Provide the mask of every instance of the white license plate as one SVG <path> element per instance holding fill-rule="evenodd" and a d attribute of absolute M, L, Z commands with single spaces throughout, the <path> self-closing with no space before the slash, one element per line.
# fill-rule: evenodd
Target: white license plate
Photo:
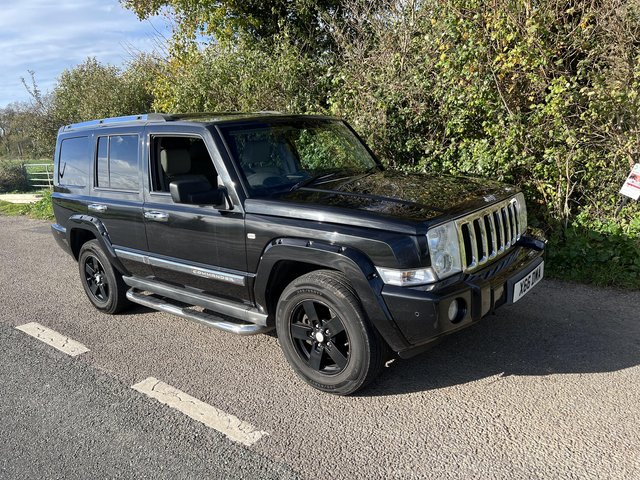
<path fill-rule="evenodd" d="M 543 277 L 544 271 L 544 261 L 533 270 L 529 274 L 519 281 L 514 285 L 513 298 L 513 303 L 517 302 L 521 298 L 527 293 L 531 290 L 531 288 L 541 281 Z"/>

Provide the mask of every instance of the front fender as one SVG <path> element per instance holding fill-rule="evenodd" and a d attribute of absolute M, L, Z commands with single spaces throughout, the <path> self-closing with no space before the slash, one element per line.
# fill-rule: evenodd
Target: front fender
<path fill-rule="evenodd" d="M 281 238 L 273 241 L 267 246 L 261 258 L 255 278 L 254 290 L 255 300 L 258 305 L 267 305 L 267 297 L 271 274 L 278 262 L 283 261 L 293 261 L 339 271 L 345 275 L 356 292 L 368 318 L 390 347 L 395 351 L 399 351 L 409 347 L 408 343 L 393 320 L 381 295 L 383 283 L 378 276 L 374 266 L 367 256 L 355 249 L 347 247 L 309 240 L 288 238 Z"/>

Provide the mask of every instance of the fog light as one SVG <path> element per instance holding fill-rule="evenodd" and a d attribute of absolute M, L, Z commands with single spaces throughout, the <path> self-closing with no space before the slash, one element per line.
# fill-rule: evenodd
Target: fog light
<path fill-rule="evenodd" d="M 457 299 L 454 299 L 450 304 L 448 310 L 448 317 L 451 322 L 453 322 L 457 319 L 460 308 L 459 303 Z"/>

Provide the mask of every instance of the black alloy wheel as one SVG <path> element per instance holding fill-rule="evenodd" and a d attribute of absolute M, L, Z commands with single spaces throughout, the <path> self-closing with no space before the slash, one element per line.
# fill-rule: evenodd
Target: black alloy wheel
<path fill-rule="evenodd" d="M 365 386 L 375 378 L 383 365 L 386 345 L 368 321 L 355 291 L 343 274 L 329 270 L 317 270 L 301 276 L 291 282 L 284 290 L 279 299 L 276 311 L 276 329 L 282 350 L 288 362 L 296 373 L 311 386 L 322 391 L 340 395 L 348 395 Z"/>
<path fill-rule="evenodd" d="M 97 309 L 110 314 L 118 313 L 131 305 L 126 297 L 127 287 L 122 278 L 121 273 L 115 270 L 97 240 L 91 240 L 82 245 L 79 254 L 78 263 L 81 282 L 87 296 L 91 302 Z"/>
<path fill-rule="evenodd" d="M 310 368 L 328 375 L 334 375 L 342 372 L 349 362 L 350 348 L 349 338 L 342 321 L 327 305 L 320 301 L 306 300 L 297 305 L 293 311 L 290 329 L 296 350 L 302 361 L 305 361 Z"/>
<path fill-rule="evenodd" d="M 105 303 L 108 301 L 110 288 L 105 270 L 99 259 L 95 256 L 90 254 L 85 257 L 84 264 L 85 281 L 91 293 L 95 298 L 96 301 Z"/>

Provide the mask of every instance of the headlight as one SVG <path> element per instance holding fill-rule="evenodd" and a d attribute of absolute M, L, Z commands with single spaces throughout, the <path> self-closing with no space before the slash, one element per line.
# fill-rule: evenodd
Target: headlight
<path fill-rule="evenodd" d="M 461 260 L 459 244 L 458 233 L 454 222 L 449 222 L 428 230 L 427 234 L 428 244 L 431 260 L 432 268 L 438 278 L 442 279 L 461 271 Z"/>
<path fill-rule="evenodd" d="M 376 267 L 377 272 L 385 284 L 401 286 L 412 286 L 436 282 L 437 278 L 432 268 L 427 268 L 404 270 L 379 267 Z"/>
<path fill-rule="evenodd" d="M 430 229 L 427 233 L 427 238 L 432 267 L 405 270 L 380 267 L 376 267 L 377 272 L 385 284 L 400 286 L 413 286 L 432 283 L 461 271 L 461 262 L 457 229 L 453 221 Z"/>

